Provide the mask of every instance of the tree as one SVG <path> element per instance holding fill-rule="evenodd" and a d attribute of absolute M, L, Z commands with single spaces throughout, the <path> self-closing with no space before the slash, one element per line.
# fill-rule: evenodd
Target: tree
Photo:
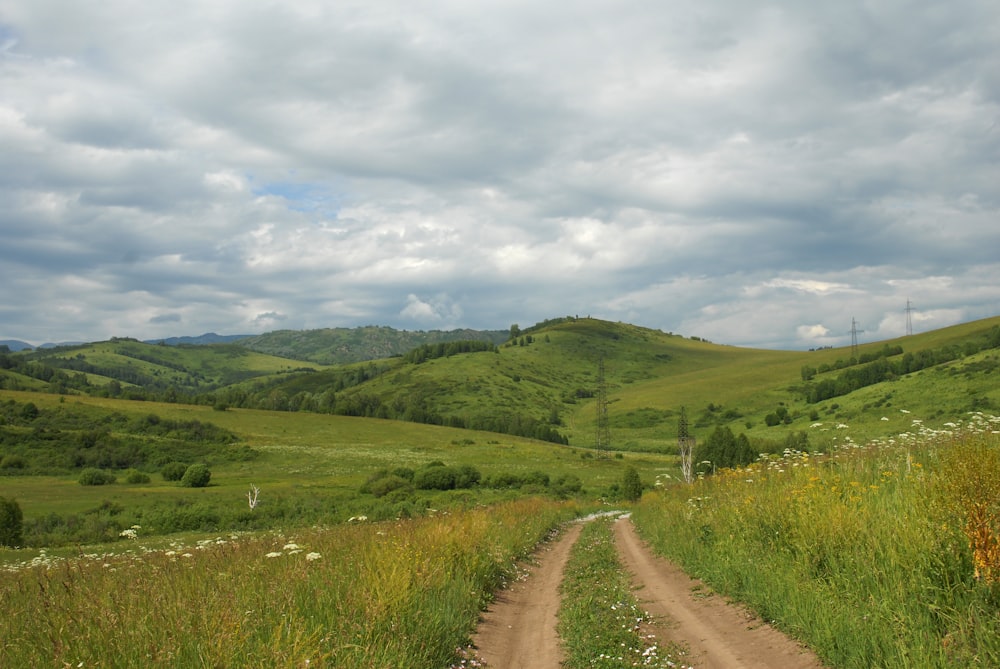
<path fill-rule="evenodd" d="M 623 496 L 626 501 L 638 501 L 642 495 L 642 484 L 638 473 L 634 466 L 629 466 L 624 470 L 622 488 Z"/>
<path fill-rule="evenodd" d="M 19 547 L 23 545 L 23 516 L 21 508 L 14 498 L 8 499 L 0 496 L 0 546 Z"/>

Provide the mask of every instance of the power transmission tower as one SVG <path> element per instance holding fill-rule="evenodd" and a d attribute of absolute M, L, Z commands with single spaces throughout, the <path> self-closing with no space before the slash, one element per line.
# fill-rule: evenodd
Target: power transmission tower
<path fill-rule="evenodd" d="M 913 309 L 912 308 L 911 300 L 907 299 L 906 307 L 905 311 L 906 315 L 906 335 L 912 335 L 913 333 L 911 313 Z"/>
<path fill-rule="evenodd" d="M 604 359 L 600 358 L 597 385 L 597 397 L 596 408 L 597 412 L 596 431 L 596 449 L 599 457 L 604 457 L 611 443 L 608 409 L 607 390 L 605 379 L 605 374 Z"/>
<path fill-rule="evenodd" d="M 857 335 L 864 332 L 864 330 L 860 330 L 857 328 L 857 324 L 854 318 L 852 316 L 852 326 L 851 333 L 852 337 L 851 350 L 851 355 L 856 361 L 858 357 L 858 339 Z"/>
<path fill-rule="evenodd" d="M 682 475 L 686 483 L 692 483 L 694 479 L 693 468 L 693 454 L 695 443 L 695 439 L 690 435 L 689 430 L 688 421 L 685 408 L 681 407 L 678 425 L 678 446 L 681 463 Z"/>

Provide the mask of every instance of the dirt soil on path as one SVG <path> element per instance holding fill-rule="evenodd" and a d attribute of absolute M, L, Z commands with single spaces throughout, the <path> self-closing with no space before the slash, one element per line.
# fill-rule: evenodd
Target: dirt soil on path
<path fill-rule="evenodd" d="M 676 642 L 690 650 L 684 661 L 697 669 L 822 669 L 822 665 L 813 653 L 744 609 L 729 603 L 667 561 L 652 554 L 635 532 L 631 522 L 624 518 L 615 522 L 615 535 L 622 563 L 632 575 L 640 604 L 658 622 L 649 630 L 661 643 Z M 542 548 L 526 578 L 501 592 L 485 614 L 473 639 L 478 658 L 492 669 L 559 669 L 563 656 L 556 628 L 560 597 L 559 588 L 569 553 L 583 526 L 574 522 L 558 539 Z"/>
<path fill-rule="evenodd" d="M 621 561 L 633 575 L 633 584 L 639 588 L 635 596 L 642 607 L 657 620 L 664 622 L 652 632 L 662 639 L 682 644 L 690 650 L 685 661 L 698 669 L 819 669 L 824 666 L 812 652 L 742 607 L 729 603 L 671 563 L 653 554 L 638 536 L 630 520 L 620 518 L 615 524 L 615 535 Z"/>
<path fill-rule="evenodd" d="M 493 669 L 559 669 L 563 658 L 560 641 L 556 629 L 560 598 L 559 590 L 564 569 L 571 549 L 582 529 L 582 524 L 574 523 L 555 542 L 546 544 L 535 557 L 536 563 L 529 571 L 526 579 L 517 581 L 509 588 L 500 592 L 485 614 L 472 640 L 479 658 Z"/>

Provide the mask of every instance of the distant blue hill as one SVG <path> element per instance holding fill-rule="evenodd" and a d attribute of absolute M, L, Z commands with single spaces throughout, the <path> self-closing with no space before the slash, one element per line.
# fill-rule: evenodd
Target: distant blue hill
<path fill-rule="evenodd" d="M 7 346 L 9 350 L 13 352 L 28 349 L 34 349 L 33 345 L 23 341 L 17 340 L 0 340 L 0 347 Z"/>
<path fill-rule="evenodd" d="M 164 344 L 172 346 L 183 345 L 203 345 L 210 344 L 231 343 L 254 335 L 219 335 L 215 333 L 206 333 L 199 336 L 187 336 L 163 338 L 159 339 L 145 340 L 145 343 L 154 344 Z"/>

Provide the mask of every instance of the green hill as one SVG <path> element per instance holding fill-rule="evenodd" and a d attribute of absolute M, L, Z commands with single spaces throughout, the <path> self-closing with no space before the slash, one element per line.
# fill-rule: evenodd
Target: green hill
<path fill-rule="evenodd" d="M 790 444 L 820 447 L 837 436 L 837 425 L 850 424 L 860 436 L 877 436 L 906 430 L 914 416 L 945 421 L 966 411 L 995 409 L 1000 403 L 995 374 L 1000 336 L 1000 318 L 992 318 L 907 337 L 846 348 L 805 351 L 775 351 L 724 346 L 633 325 L 586 318 L 560 318 L 520 331 L 407 333 L 385 328 L 272 333 L 248 343 L 202 346 L 161 346 L 126 339 L 41 351 L 4 354 L 0 363 L 4 387 L 129 397 L 143 399 L 393 419 L 512 434 L 579 446 L 594 446 L 598 427 L 598 396 L 604 392 L 612 450 L 673 451 L 680 411 L 684 407 L 695 437 L 702 441 L 720 427 L 749 437 L 757 451 L 780 450 Z M 392 349 L 391 357 L 334 365 L 300 362 L 247 349 L 245 345 L 271 348 L 284 355 L 309 355 L 317 359 Z M 417 345 L 404 355 L 397 352 L 410 336 Z"/>
<path fill-rule="evenodd" d="M 447 331 L 410 331 L 378 326 L 365 326 L 356 328 L 327 328 L 301 331 L 283 330 L 240 339 L 239 345 L 258 352 L 293 359 L 310 361 L 321 364 L 345 364 L 391 357 L 403 354 L 423 344 L 469 340 L 486 341 L 500 344 L 509 337 L 509 331 L 482 331 L 466 329 L 458 329 Z"/>
<path fill-rule="evenodd" d="M 794 432 L 805 432 L 817 445 L 834 437 L 836 425 L 850 422 L 865 436 L 905 430 L 914 415 L 943 419 L 969 411 L 1000 407 L 1000 388 L 991 373 L 997 365 L 999 317 L 890 341 L 861 345 L 853 361 L 851 348 L 810 351 L 774 351 L 723 346 L 631 325 L 588 319 L 567 319 L 525 333 L 496 350 L 442 356 L 415 363 L 397 360 L 373 362 L 349 372 L 358 382 L 343 383 L 344 368 L 289 380 L 271 390 L 301 397 L 336 389 L 328 410 L 341 414 L 393 418 L 507 432 L 548 439 L 552 430 L 573 445 L 592 445 L 596 440 L 599 375 L 603 363 L 612 448 L 626 450 L 673 450 L 680 408 L 685 406 L 696 437 L 704 438 L 719 426 L 746 433 L 764 447 L 779 450 Z M 874 367 L 900 365 L 910 359 L 907 373 L 885 373 L 884 379 L 815 403 L 809 396 L 825 381 L 838 384 L 842 376 L 869 371 Z"/>
<path fill-rule="evenodd" d="M 25 385 L 18 385 L 15 375 L 30 377 L 55 392 L 75 392 L 132 396 L 137 399 L 146 399 L 153 395 L 171 401 L 239 383 L 245 380 L 276 376 L 293 372 L 320 369 L 319 365 L 295 361 L 255 352 L 234 344 L 223 344 L 202 346 L 149 344 L 130 339 L 116 338 L 109 341 L 53 348 L 3 355 L 0 359 L 0 369 L 5 370 L 5 387 L 12 389 L 30 389 Z"/>

